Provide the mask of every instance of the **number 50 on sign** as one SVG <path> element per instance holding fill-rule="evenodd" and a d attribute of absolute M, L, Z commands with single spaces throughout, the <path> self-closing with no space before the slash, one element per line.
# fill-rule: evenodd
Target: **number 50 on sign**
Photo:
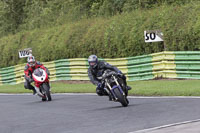
<path fill-rule="evenodd" d="M 155 42 L 164 41 L 163 37 L 163 33 L 161 31 L 157 30 L 150 30 L 148 31 L 144 31 L 145 41 L 146 42 Z"/>

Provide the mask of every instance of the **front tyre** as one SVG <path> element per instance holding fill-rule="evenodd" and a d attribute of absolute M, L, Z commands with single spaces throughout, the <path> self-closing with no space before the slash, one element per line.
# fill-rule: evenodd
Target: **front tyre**
<path fill-rule="evenodd" d="M 46 101 L 47 100 L 46 97 L 47 96 L 43 97 L 42 96 L 42 101 Z"/>
<path fill-rule="evenodd" d="M 51 95 L 49 89 L 50 91 L 50 88 L 48 84 L 45 83 L 42 85 L 44 90 L 45 94 L 47 100 L 50 101 L 52 100 Z"/>
<path fill-rule="evenodd" d="M 118 89 L 120 88 L 115 88 L 114 91 L 115 94 L 118 99 L 118 101 L 123 105 L 121 106 L 127 107 L 129 102 L 128 101 L 128 100 L 125 95 L 121 94 L 120 90 Z"/>

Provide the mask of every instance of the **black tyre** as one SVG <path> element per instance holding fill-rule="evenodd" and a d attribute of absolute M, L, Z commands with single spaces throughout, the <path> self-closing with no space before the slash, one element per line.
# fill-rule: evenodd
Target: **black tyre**
<path fill-rule="evenodd" d="M 43 99 L 42 97 L 42 101 L 46 101 L 47 100 L 45 96 Z"/>
<path fill-rule="evenodd" d="M 121 106 L 127 107 L 128 106 L 128 102 L 126 96 L 122 94 L 121 93 L 119 89 L 117 88 L 115 88 L 114 91 L 115 94 L 118 99 L 118 101 L 123 105 Z"/>
<path fill-rule="evenodd" d="M 49 102 L 50 101 L 52 100 L 51 95 L 49 89 L 50 89 L 49 85 L 48 85 L 44 83 L 43 86 L 45 92 L 46 98 Z"/>
<path fill-rule="evenodd" d="M 121 86 L 126 96 L 128 96 L 128 91 L 126 87 L 127 86 L 123 79 L 121 78 L 118 79 Z"/>

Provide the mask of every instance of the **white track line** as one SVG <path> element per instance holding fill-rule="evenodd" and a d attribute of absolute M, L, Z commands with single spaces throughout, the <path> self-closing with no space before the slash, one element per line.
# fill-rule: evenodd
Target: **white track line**
<path fill-rule="evenodd" d="M 175 126 L 187 124 L 196 122 L 200 122 L 200 119 L 196 119 L 196 120 L 187 121 L 176 123 L 165 125 L 157 127 L 155 127 L 147 129 L 139 130 L 138 131 L 128 132 L 129 133 L 144 133 L 152 131 L 161 129 Z"/>
<path fill-rule="evenodd" d="M 95 93 L 55 93 L 52 95 L 79 95 L 77 96 L 82 95 L 98 95 Z"/>
<path fill-rule="evenodd" d="M 98 95 L 94 93 L 52 93 L 52 95 L 78 95 L 76 96 L 81 95 Z M 24 93 L 14 94 L 4 93 L 0 93 L 0 96 L 16 96 L 14 95 L 19 96 L 34 95 L 31 93 Z"/>
<path fill-rule="evenodd" d="M 200 99 L 200 96 L 151 96 L 153 97 L 147 96 L 128 96 L 128 98 L 141 99 L 146 99 L 144 98 L 149 99 L 156 99 L 156 98 L 160 99 L 164 98 L 162 99 L 167 98 L 165 99 L 172 98 L 177 98 L 175 99 L 181 98 L 185 98 L 196 99 Z"/>
<path fill-rule="evenodd" d="M 178 99 L 180 98 L 181 100 L 181 98 L 196 99 L 200 99 L 200 96 L 128 96 L 128 98 L 139 99 L 157 99 L 155 98 L 159 99 L 163 99 L 166 98 L 166 99 L 170 98 L 174 98 Z M 87 95 L 92 95 L 96 96 L 94 95 L 98 96 L 97 95 L 96 93 L 54 93 L 51 95 L 78 95 L 76 96 L 84 95 L 82 96 Z M 18 95 L 34 95 L 31 93 L 26 93 L 16 94 L 0 93 L 0 96 L 7 96 L 11 95 L 9 96 Z"/>
<path fill-rule="evenodd" d="M 15 96 L 20 95 L 18 96 L 25 95 L 34 95 L 31 93 L 27 93 L 15 94 L 2 93 L 0 93 L 0 96 Z"/>

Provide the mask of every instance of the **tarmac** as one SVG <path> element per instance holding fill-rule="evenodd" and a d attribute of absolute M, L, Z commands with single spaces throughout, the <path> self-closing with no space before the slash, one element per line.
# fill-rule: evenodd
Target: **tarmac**
<path fill-rule="evenodd" d="M 200 133 L 200 98 L 198 97 L 129 97 L 130 103 L 128 107 L 122 107 L 120 103 L 111 101 L 108 100 L 108 97 L 100 97 L 96 95 L 84 94 L 53 94 L 52 97 L 53 100 L 49 102 L 42 102 L 38 96 L 28 95 L 14 95 L 0 94 L 0 133 L 95 133 L 166 133 Z"/>

